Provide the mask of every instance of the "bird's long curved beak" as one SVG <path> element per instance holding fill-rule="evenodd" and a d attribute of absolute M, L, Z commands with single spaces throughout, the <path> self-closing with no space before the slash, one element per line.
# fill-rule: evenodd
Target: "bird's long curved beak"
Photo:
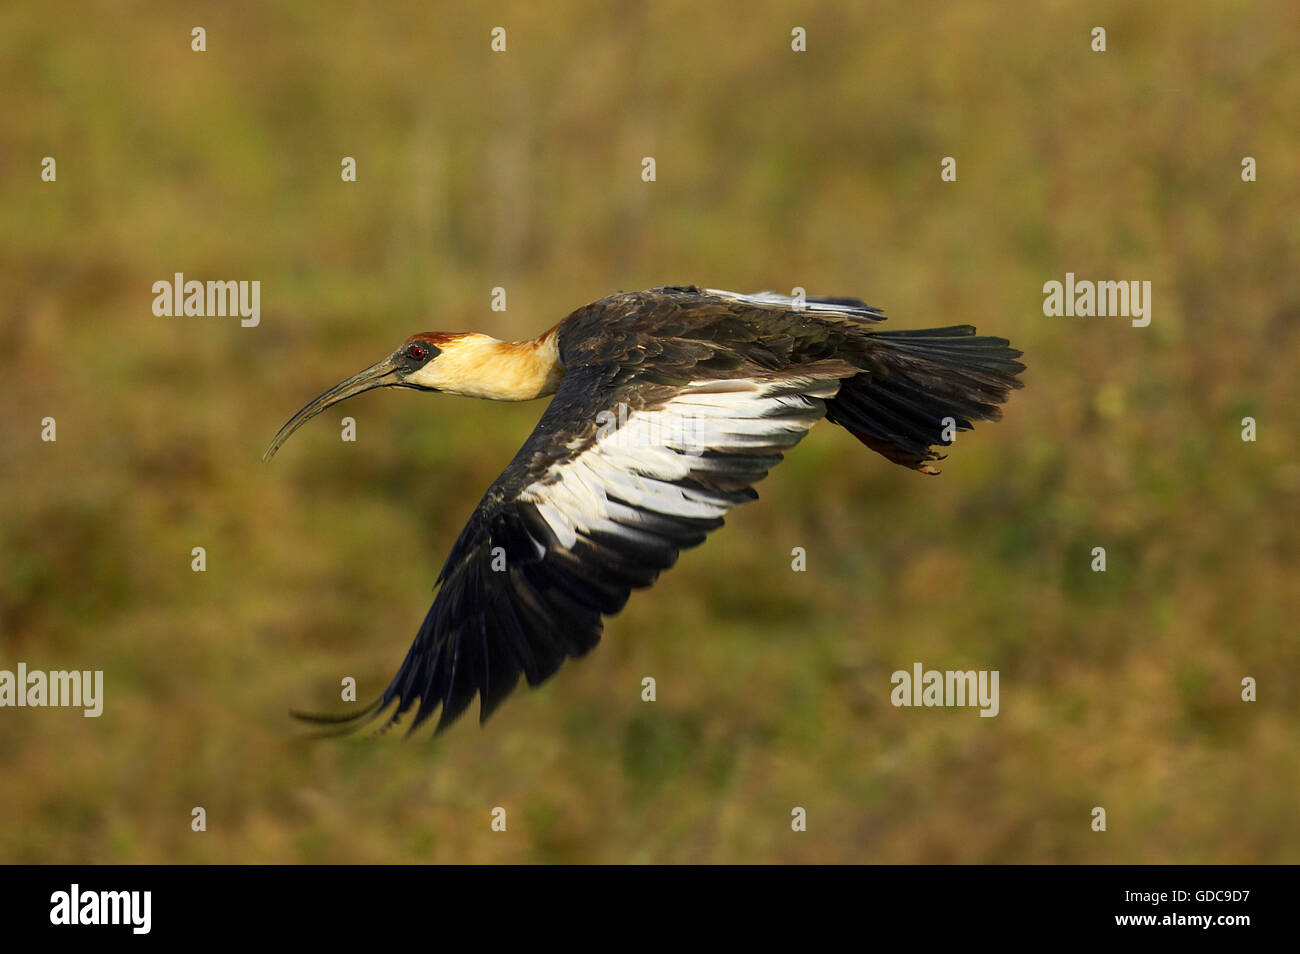
<path fill-rule="evenodd" d="M 310 419 L 334 405 L 351 397 L 372 389 L 400 384 L 397 374 L 397 363 L 390 356 L 333 387 L 316 398 L 294 415 L 279 431 L 262 456 L 262 461 L 268 461 L 293 432 Z"/>

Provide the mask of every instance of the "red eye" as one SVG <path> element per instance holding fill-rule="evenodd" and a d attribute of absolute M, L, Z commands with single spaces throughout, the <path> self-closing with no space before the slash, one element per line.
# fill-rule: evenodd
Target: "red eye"
<path fill-rule="evenodd" d="M 407 350 L 407 356 L 415 360 L 423 360 L 427 353 L 426 349 L 419 345 L 410 345 Z"/>

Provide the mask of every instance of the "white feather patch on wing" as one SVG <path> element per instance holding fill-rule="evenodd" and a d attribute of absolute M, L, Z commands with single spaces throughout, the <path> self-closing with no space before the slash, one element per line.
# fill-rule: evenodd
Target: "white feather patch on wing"
<path fill-rule="evenodd" d="M 654 516 L 712 520 L 723 515 L 735 502 L 726 495 L 684 482 L 692 473 L 709 471 L 709 455 L 775 453 L 797 443 L 825 413 L 824 400 L 834 396 L 840 387 L 837 378 L 777 378 L 769 380 L 741 379 L 693 382 L 661 406 L 651 410 L 616 409 L 591 443 L 550 467 L 545 476 L 524 488 L 519 498 L 533 503 L 562 546 L 571 549 L 579 536 L 599 531 L 621 536 L 643 536 L 637 525 Z"/>
<path fill-rule="evenodd" d="M 842 302 L 822 302 L 805 299 L 800 299 L 768 291 L 751 294 L 746 294 L 717 289 L 705 289 L 705 293 L 762 307 L 771 307 L 794 311 L 805 311 L 820 314 L 849 316 L 880 321 L 884 319 L 884 315 L 877 309 L 867 305 L 855 305 Z"/>

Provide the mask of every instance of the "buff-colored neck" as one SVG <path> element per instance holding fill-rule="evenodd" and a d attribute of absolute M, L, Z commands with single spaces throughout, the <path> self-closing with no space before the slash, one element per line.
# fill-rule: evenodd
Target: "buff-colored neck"
<path fill-rule="evenodd" d="M 483 334 L 430 335 L 427 339 L 440 349 L 440 354 L 409 379 L 415 383 L 449 393 L 501 401 L 524 401 L 555 393 L 563 374 L 563 368 L 559 360 L 557 332 L 554 328 L 531 340 L 520 342 L 504 342 Z"/>

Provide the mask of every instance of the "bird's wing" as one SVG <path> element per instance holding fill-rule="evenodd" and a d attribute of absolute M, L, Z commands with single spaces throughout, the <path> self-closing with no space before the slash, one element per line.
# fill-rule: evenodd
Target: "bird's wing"
<path fill-rule="evenodd" d="M 701 543 L 732 506 L 758 497 L 752 486 L 825 414 L 825 400 L 833 397 L 848 369 L 833 361 L 799 367 L 797 378 L 753 368 L 746 376 L 681 380 L 682 367 L 674 368 L 674 384 L 647 368 L 591 364 L 568 370 L 553 400 L 512 463 L 493 484 L 457 540 L 439 577 L 441 585 L 403 664 L 379 700 L 351 718 L 376 717 L 396 703 L 386 723 L 391 725 L 416 706 L 412 731 L 441 707 L 437 732 L 448 726 L 479 695 L 482 722 L 524 677 L 534 687 L 552 675 L 566 658 L 584 655 L 600 640 L 603 616 L 621 611 L 632 589 L 650 586 L 684 549 Z"/>

